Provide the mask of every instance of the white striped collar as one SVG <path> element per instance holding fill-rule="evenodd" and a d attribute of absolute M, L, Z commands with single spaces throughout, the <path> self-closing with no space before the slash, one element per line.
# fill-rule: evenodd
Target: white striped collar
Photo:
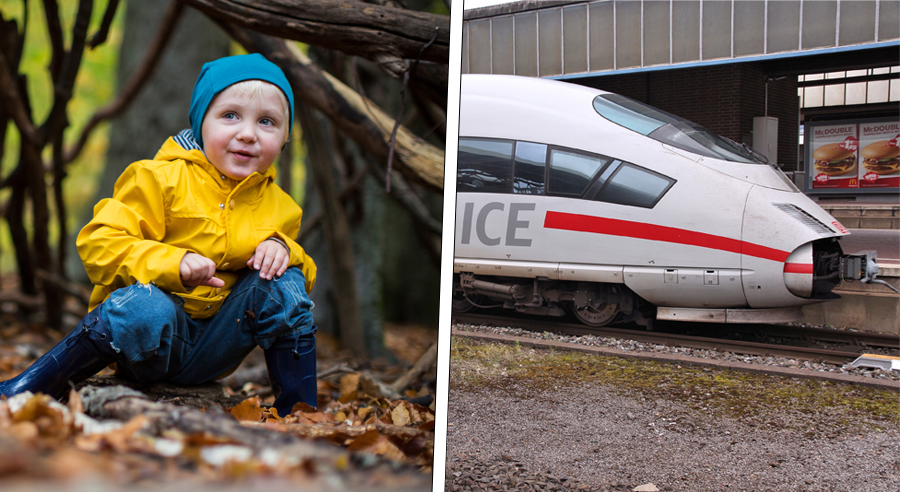
<path fill-rule="evenodd" d="M 192 129 L 184 129 L 176 135 L 172 137 L 181 147 L 188 151 L 193 150 L 202 150 L 197 142 L 194 137 Z"/>

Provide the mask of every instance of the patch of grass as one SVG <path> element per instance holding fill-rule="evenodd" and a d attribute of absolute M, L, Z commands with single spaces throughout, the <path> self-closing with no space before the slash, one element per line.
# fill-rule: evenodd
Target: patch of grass
<path fill-rule="evenodd" d="M 735 419 L 762 427 L 779 428 L 787 425 L 799 430 L 808 430 L 804 417 L 815 417 L 818 422 L 827 421 L 834 431 L 843 432 L 859 426 L 900 431 L 900 398 L 895 391 L 803 379 L 795 379 L 738 371 L 719 370 L 611 357 L 601 357 L 577 352 L 543 351 L 496 344 L 487 344 L 471 339 L 455 337 L 452 344 L 451 357 L 451 387 L 461 391 L 486 387 L 499 393 L 521 392 L 523 388 L 536 392 L 566 387 L 572 388 L 589 384 L 645 397 L 677 402 L 701 416 Z"/>
<path fill-rule="evenodd" d="M 521 347 L 521 345 L 511 346 L 499 344 L 484 344 L 467 337 L 451 337 L 451 377 L 453 384 L 470 385 L 479 386 L 490 383 L 493 379 L 506 377 L 509 373 L 520 372 L 524 367 L 522 361 L 529 361 L 532 354 L 538 354 L 534 350 Z"/>

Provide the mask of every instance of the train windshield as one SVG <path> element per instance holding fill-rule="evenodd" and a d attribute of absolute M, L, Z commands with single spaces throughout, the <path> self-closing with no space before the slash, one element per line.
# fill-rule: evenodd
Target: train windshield
<path fill-rule="evenodd" d="M 758 164 L 768 164 L 767 159 L 746 146 L 717 135 L 690 121 L 617 94 L 604 94 L 596 97 L 593 102 L 594 109 L 602 116 L 612 122 L 661 142 L 699 155 L 736 162 Z"/>

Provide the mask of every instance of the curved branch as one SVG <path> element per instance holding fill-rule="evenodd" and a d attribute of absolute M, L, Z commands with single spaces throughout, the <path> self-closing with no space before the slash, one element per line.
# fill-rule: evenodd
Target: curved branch
<path fill-rule="evenodd" d="M 149 79 L 151 74 L 157 65 L 163 53 L 182 14 L 184 7 L 181 3 L 173 0 L 168 5 L 161 22 L 159 28 L 149 46 L 140 65 L 131 76 L 125 86 L 113 102 L 97 111 L 84 126 L 78 139 L 74 145 L 65 152 L 64 163 L 69 163 L 75 159 L 83 149 L 92 131 L 101 121 L 115 116 L 128 107 Z"/>
<path fill-rule="evenodd" d="M 59 76 L 54 81 L 54 101 L 48 117 L 41 127 L 41 131 L 45 138 L 62 138 L 62 133 L 65 128 L 69 124 L 66 109 L 73 93 L 73 89 L 84 51 L 93 5 L 93 0 L 80 0 L 77 15 L 72 29 L 70 50 L 63 54 Z"/>
<path fill-rule="evenodd" d="M 435 43 L 422 53 L 421 60 L 445 63 L 449 61 L 450 20 L 448 16 L 341 0 L 179 0 L 218 20 L 265 34 L 341 51 L 350 55 L 360 56 L 376 62 L 395 77 L 401 76 L 409 68 L 406 59 L 416 59 L 421 49 L 432 37 L 436 28 L 438 32 Z"/>
<path fill-rule="evenodd" d="M 298 101 L 309 105 L 321 112 L 334 122 L 337 128 L 378 160 L 385 161 L 389 152 L 388 141 L 394 122 L 385 112 L 327 73 L 314 66 L 305 55 L 297 50 L 292 50 L 295 44 L 228 25 L 222 25 L 231 37 L 240 43 L 250 52 L 259 52 L 282 69 L 291 83 Z M 443 152 L 401 126 L 398 131 L 395 160 L 398 170 L 409 178 L 422 184 L 434 191 L 440 192 L 443 187 Z M 370 109 L 372 117 L 367 116 Z"/>
<path fill-rule="evenodd" d="M 22 28 L 20 33 L 16 19 L 7 20 L 3 15 L 0 11 L 0 48 L 6 53 L 11 70 L 18 67 L 22 56 L 24 42 L 27 32 L 29 15 L 28 12 L 29 9 L 25 8 L 22 14 L 21 24 Z"/>
<path fill-rule="evenodd" d="M 40 145 L 42 139 L 40 133 L 34 125 L 27 109 L 24 104 L 13 76 L 9 71 L 10 66 L 2 49 L 0 51 L 0 99 L 3 103 L 6 110 L 15 123 L 20 133 L 26 141 L 33 145 Z"/>
<path fill-rule="evenodd" d="M 63 38 L 62 28 L 59 16 L 58 6 L 56 0 L 43 0 L 43 8 L 47 24 L 48 35 L 50 39 L 51 49 L 51 60 L 49 70 L 51 77 L 55 84 L 58 80 L 59 74 L 65 52 Z"/>
<path fill-rule="evenodd" d="M 409 81 L 410 72 L 415 72 L 419 64 L 422 53 L 436 40 L 438 32 L 437 27 L 433 36 L 429 42 L 420 49 L 419 54 L 409 69 L 403 74 L 402 81 L 403 81 L 400 94 L 399 108 L 389 140 L 389 151 L 387 161 L 387 169 L 385 178 L 386 192 L 390 193 L 390 187 L 391 181 L 390 177 L 392 170 L 392 164 L 397 134 L 400 126 L 405 104 L 406 92 Z"/>
<path fill-rule="evenodd" d="M 108 4 L 100 27 L 96 33 L 92 36 L 88 46 L 92 49 L 106 41 L 110 28 L 115 16 L 119 2 L 119 0 L 110 0 Z"/>

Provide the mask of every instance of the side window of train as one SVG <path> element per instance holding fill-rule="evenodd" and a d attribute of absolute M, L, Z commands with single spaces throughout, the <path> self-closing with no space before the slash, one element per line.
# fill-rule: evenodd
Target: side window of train
<path fill-rule="evenodd" d="M 602 186 L 593 198 L 594 200 L 625 205 L 653 208 L 656 204 L 675 182 L 673 179 L 629 163 L 622 163 L 608 167 L 599 181 L 605 181 L 605 185 Z"/>
<path fill-rule="evenodd" d="M 548 145 L 529 142 L 516 142 L 513 184 L 513 192 L 519 194 L 539 195 L 544 193 L 545 167 Z"/>
<path fill-rule="evenodd" d="M 459 143 L 457 181 L 457 192 L 508 193 L 512 191 L 512 176 L 511 166 L 513 154 L 513 142 L 481 139 L 468 139 L 460 138 Z"/>
<path fill-rule="evenodd" d="M 560 195 L 581 196 L 599 170 L 611 160 L 599 155 L 592 155 L 574 152 L 567 150 L 554 148 L 550 150 L 548 190 L 550 194 Z"/>

